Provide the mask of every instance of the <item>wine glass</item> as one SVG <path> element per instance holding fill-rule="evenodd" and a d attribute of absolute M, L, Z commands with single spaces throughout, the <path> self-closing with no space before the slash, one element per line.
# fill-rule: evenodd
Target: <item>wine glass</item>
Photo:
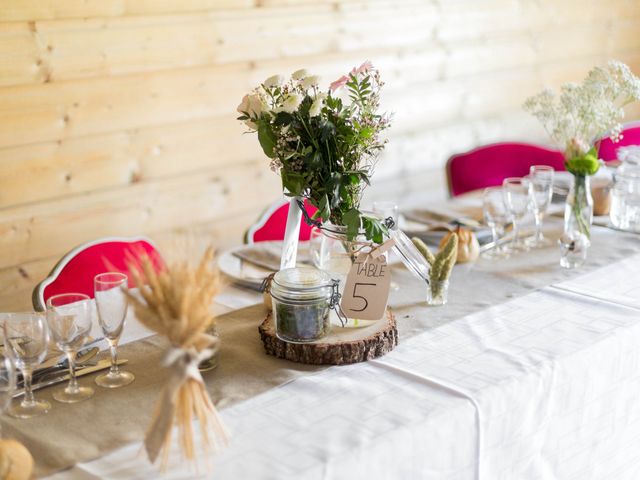
<path fill-rule="evenodd" d="M 51 407 L 49 402 L 35 399 L 32 390 L 32 375 L 34 368 L 44 360 L 46 353 L 49 338 L 45 319 L 42 314 L 31 312 L 6 314 L 3 326 L 5 345 L 5 351 L 10 358 L 21 371 L 24 379 L 24 397 L 20 403 L 9 408 L 9 414 L 14 417 L 23 419 L 30 418 L 45 414 Z M 12 386 L 15 386 L 15 379 L 5 382 L 4 378 L 0 384 L 9 386 L 4 391 L 12 390 Z M 2 397 L 2 406 L 8 405 L 11 396 L 3 392 Z M 11 375 L 8 370 L 6 375 Z"/>
<path fill-rule="evenodd" d="M 520 237 L 520 223 L 529 209 L 530 200 L 529 187 L 529 180 L 525 178 L 508 177 L 503 182 L 503 195 L 504 201 L 513 223 L 514 239 L 508 247 L 508 251 L 513 252 L 519 252 L 528 250 L 527 246 Z"/>
<path fill-rule="evenodd" d="M 99 324 L 110 345 L 111 359 L 111 366 L 109 372 L 98 376 L 95 380 L 97 385 L 108 388 L 116 388 L 130 384 L 135 378 L 132 373 L 120 370 L 117 363 L 117 346 L 124 326 L 128 303 L 123 289 L 127 289 L 128 285 L 127 275 L 116 272 L 108 272 L 96 275 L 94 279 L 94 294 L 97 307 Z"/>
<path fill-rule="evenodd" d="M 53 341 L 56 343 L 57 347 L 65 353 L 68 359 L 70 376 L 69 384 L 64 389 L 56 391 L 53 395 L 54 400 L 64 403 L 76 403 L 90 398 L 95 393 L 92 388 L 78 385 L 75 373 L 75 358 L 78 350 L 83 344 L 91 328 L 92 319 L 90 298 L 86 295 L 77 293 L 54 295 L 47 300 L 47 320 Z"/>
<path fill-rule="evenodd" d="M 534 215 L 535 223 L 535 235 L 526 240 L 527 244 L 532 247 L 541 247 L 551 244 L 544 236 L 542 232 L 542 226 L 543 218 L 550 204 L 553 192 L 553 185 L 554 171 L 553 167 L 542 165 L 535 165 L 530 167 L 529 181 L 530 189 L 531 207 Z"/>
<path fill-rule="evenodd" d="M 509 255 L 503 246 L 499 244 L 499 240 L 504 234 L 504 227 L 510 220 L 511 216 L 506 206 L 502 187 L 490 187 L 483 190 L 483 214 L 485 222 L 491 230 L 494 247 L 484 252 L 482 256 L 490 259 L 507 258 Z"/>

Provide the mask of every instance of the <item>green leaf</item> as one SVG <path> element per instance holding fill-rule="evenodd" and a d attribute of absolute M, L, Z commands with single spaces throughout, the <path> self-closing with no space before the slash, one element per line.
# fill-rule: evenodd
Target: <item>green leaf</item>
<path fill-rule="evenodd" d="M 267 123 L 263 122 L 259 122 L 258 127 L 258 139 L 261 146 L 266 156 L 270 158 L 275 158 L 274 150 L 276 139 L 276 137 L 273 131 Z"/>
<path fill-rule="evenodd" d="M 351 240 L 355 239 L 357 237 L 361 224 L 360 212 L 356 208 L 352 208 L 344 213 L 342 217 L 342 221 L 346 227 L 346 234 L 348 239 Z"/>
<path fill-rule="evenodd" d="M 275 117 L 273 121 L 274 125 L 281 126 L 285 126 L 290 124 L 294 118 L 293 115 L 287 112 L 278 112 Z"/>
<path fill-rule="evenodd" d="M 301 196 L 303 191 L 304 183 L 304 178 L 300 174 L 292 172 L 288 172 L 284 170 L 281 171 L 281 176 L 283 188 L 287 191 L 287 196 Z"/>
<path fill-rule="evenodd" d="M 314 214 L 312 218 L 315 219 L 319 218 L 323 219 L 327 219 L 330 215 L 329 202 L 327 195 L 326 194 L 321 197 L 320 201 L 317 206 L 318 210 Z"/>

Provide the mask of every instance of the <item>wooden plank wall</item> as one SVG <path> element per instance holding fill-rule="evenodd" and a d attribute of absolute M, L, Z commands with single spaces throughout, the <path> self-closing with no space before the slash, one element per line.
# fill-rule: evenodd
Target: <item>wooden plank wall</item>
<path fill-rule="evenodd" d="M 499 139 L 545 139 L 539 127 L 520 110 L 523 99 L 543 86 L 581 78 L 590 67 L 612 57 L 625 61 L 640 73 L 640 1 L 630 0 L 369 0 L 0 0 L 0 310 L 29 307 L 31 287 L 48 271 L 61 254 L 77 244 L 99 236 L 146 234 L 158 239 L 178 230 L 208 236 L 223 247 L 240 241 L 242 230 L 279 192 L 278 179 L 269 170 L 253 136 L 245 135 L 235 120 L 235 108 L 244 92 L 271 74 L 307 67 L 328 82 L 367 58 L 382 70 L 386 83 L 385 106 L 396 113 L 390 143 L 376 178 L 378 191 L 390 198 L 401 192 L 385 190 L 385 185 L 403 185 L 397 179 L 411 175 L 411 186 L 430 196 L 442 194 L 442 165 L 450 153 Z"/>

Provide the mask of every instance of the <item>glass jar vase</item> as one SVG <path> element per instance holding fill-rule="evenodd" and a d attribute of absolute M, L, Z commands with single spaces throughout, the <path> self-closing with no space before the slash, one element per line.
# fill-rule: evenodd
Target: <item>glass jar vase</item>
<path fill-rule="evenodd" d="M 640 146 L 627 146 L 618 149 L 618 157 L 621 162 L 614 175 L 614 184 L 612 194 L 612 201 L 610 213 L 610 219 L 613 226 L 622 230 L 636 232 L 640 232 Z"/>
<path fill-rule="evenodd" d="M 325 224 L 322 229 L 314 228 L 311 233 L 310 244 L 310 253 L 313 265 L 326 273 L 332 278 L 339 281 L 339 293 L 342 295 L 348 274 L 358 255 L 363 251 L 369 250 L 373 244 L 365 236 L 363 231 L 354 239 L 348 240 L 346 233 L 346 227 L 329 224 Z M 348 318 L 344 326 L 358 328 L 370 325 L 376 321 Z M 334 322 L 339 323 L 339 319 L 335 317 Z"/>
<path fill-rule="evenodd" d="M 590 245 L 590 231 L 593 218 L 593 200 L 590 185 L 590 177 L 583 175 L 574 175 L 573 183 L 566 201 L 564 220 L 564 233 L 563 238 L 572 245 L 580 247 L 579 257 L 582 257 L 583 262 L 586 257 L 586 250 Z M 581 262 L 563 262 L 561 258 L 561 265 L 566 268 L 573 268 L 579 266 Z"/>
<path fill-rule="evenodd" d="M 330 314 L 334 289 L 334 283 L 328 273 L 311 267 L 298 267 L 281 270 L 275 274 L 270 285 L 270 291 L 276 334 L 279 338 L 288 342 L 300 343 L 316 341 L 326 336 L 331 330 Z"/>

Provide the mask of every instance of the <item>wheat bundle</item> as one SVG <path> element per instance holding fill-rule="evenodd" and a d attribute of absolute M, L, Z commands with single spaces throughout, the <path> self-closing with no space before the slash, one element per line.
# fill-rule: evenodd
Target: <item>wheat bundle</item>
<path fill-rule="evenodd" d="M 145 448 L 152 464 L 162 452 L 162 469 L 166 467 L 170 450 L 172 426 L 177 425 L 179 432 L 179 443 L 184 457 L 190 461 L 196 461 L 196 447 L 194 441 L 193 421 L 197 418 L 201 431 L 203 451 L 214 451 L 227 442 L 227 436 L 197 368 L 199 363 L 214 354 L 218 346 L 218 338 L 206 333 L 215 320 L 210 310 L 211 303 L 220 286 L 219 273 L 212 268 L 213 250 L 209 247 L 196 268 L 188 262 L 179 262 L 157 272 L 150 257 L 143 255 L 128 267 L 141 297 L 127 293 L 139 321 L 150 329 L 168 338 L 173 347 L 167 352 L 163 364 L 172 370 L 145 438 Z"/>

